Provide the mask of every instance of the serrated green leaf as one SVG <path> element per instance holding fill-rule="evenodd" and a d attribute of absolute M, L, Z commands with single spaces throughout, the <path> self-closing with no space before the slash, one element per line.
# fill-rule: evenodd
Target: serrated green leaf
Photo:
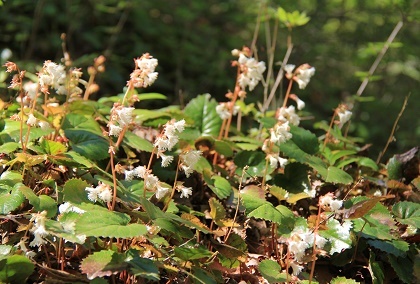
<path fill-rule="evenodd" d="M 144 235 L 147 233 L 147 229 L 145 225 L 141 224 L 129 224 L 130 220 L 129 216 L 125 214 L 117 212 L 113 212 L 106 210 L 96 210 L 92 209 L 82 214 L 75 224 L 75 231 L 77 234 L 96 237 L 103 237 L 126 238 L 136 237 Z"/>
<path fill-rule="evenodd" d="M 393 240 L 389 241 L 385 240 L 368 240 L 368 242 L 367 243 L 373 247 L 374 247 L 389 254 L 395 255 L 397 257 L 401 257 L 406 256 L 406 254 L 409 249 L 409 245 L 407 242 L 400 240 Z"/>
<path fill-rule="evenodd" d="M 216 140 L 215 139 L 214 148 L 216 151 L 218 153 L 225 156 L 225 157 L 229 157 L 233 156 L 233 150 L 230 144 L 225 141 L 221 140 Z"/>
<path fill-rule="evenodd" d="M 229 182 L 224 178 L 220 176 L 215 176 L 211 177 L 212 181 L 213 181 L 212 184 L 208 184 L 208 185 L 212 191 L 216 194 L 218 198 L 223 199 L 224 199 L 230 196 L 232 192 L 232 188 Z"/>
<path fill-rule="evenodd" d="M 333 279 L 332 279 L 330 283 L 331 284 L 358 284 L 361 282 L 356 282 L 356 281 L 352 279 L 348 279 L 344 277 L 337 277 Z"/>
<path fill-rule="evenodd" d="M 403 201 L 404 202 L 399 202 L 395 204 L 392 208 L 392 212 L 395 216 L 398 222 L 404 224 L 413 226 L 417 228 L 420 228 L 420 204 L 418 203 Z"/>
<path fill-rule="evenodd" d="M 24 202 L 25 198 L 21 191 L 20 192 L 19 188 L 22 184 L 16 184 L 12 187 L 14 188 L 0 186 L 0 214 L 8 214 L 12 211 L 16 209 Z"/>
<path fill-rule="evenodd" d="M 290 127 L 290 132 L 292 136 L 291 140 L 303 151 L 308 154 L 313 155 L 319 152 L 319 142 L 317 136 L 313 133 L 301 127 L 300 127 L 292 125 Z"/>
<path fill-rule="evenodd" d="M 16 150 L 20 147 L 20 144 L 16 142 L 6 142 L 0 146 L 0 153 L 8 154 L 15 151 Z"/>
<path fill-rule="evenodd" d="M 204 284 L 213 284 L 220 283 L 215 280 L 215 275 L 210 274 L 210 271 L 207 271 L 196 266 L 193 266 L 193 270 L 191 274 L 188 275 L 193 279 L 195 284 L 197 283 Z"/>
<path fill-rule="evenodd" d="M 51 218 L 55 216 L 57 212 L 57 206 L 56 201 L 49 196 L 45 195 L 43 195 L 37 196 L 29 187 L 22 185 L 19 188 L 19 189 L 34 208 L 37 212 L 47 211 L 47 218 Z"/>
<path fill-rule="evenodd" d="M 96 252 L 82 260 L 80 268 L 83 273 L 87 274 L 88 279 L 92 280 L 97 277 L 112 276 L 110 275 L 115 274 L 124 270 L 128 267 L 128 263 L 125 262 L 125 255 L 111 250 L 101 250 L 103 251 Z"/>
<path fill-rule="evenodd" d="M 202 135 L 212 135 L 213 137 L 217 137 L 219 133 L 220 128 L 222 124 L 222 121 L 216 111 L 216 107 L 218 104 L 215 100 L 211 98 L 210 94 L 203 94 L 205 95 L 200 95 L 190 101 L 184 110 L 184 113 L 191 118 L 194 122 L 195 127 L 199 129 Z"/>
<path fill-rule="evenodd" d="M 66 182 L 63 188 L 63 201 L 65 202 L 69 202 L 75 205 L 83 203 L 91 203 L 87 196 L 87 192 L 85 190 L 89 185 L 84 181 L 80 179 L 71 179 Z"/>
<path fill-rule="evenodd" d="M 246 260 L 247 245 L 242 237 L 236 234 L 231 234 L 224 244 L 214 244 L 214 246 L 219 253 L 218 256 L 220 264 L 225 267 L 230 269 L 235 268 L 239 266 L 241 262 L 245 262 Z"/>
<path fill-rule="evenodd" d="M 347 173 L 344 171 L 338 168 L 333 166 L 329 166 L 327 170 L 326 182 L 334 183 L 349 184 L 353 182 L 353 178 Z"/>
<path fill-rule="evenodd" d="M 74 151 L 70 151 L 66 153 L 65 152 L 64 156 L 69 158 L 75 162 L 88 168 L 93 168 L 94 166 L 94 165 L 90 160 L 85 157 Z"/>
<path fill-rule="evenodd" d="M 258 269 L 263 277 L 270 283 L 278 283 L 285 282 L 287 281 L 287 277 L 285 273 L 281 273 L 282 270 L 279 264 L 275 261 L 266 259 L 266 260 L 261 261 L 258 267 Z"/>
<path fill-rule="evenodd" d="M 266 202 L 265 196 L 265 192 L 262 188 L 255 185 L 250 185 L 245 187 L 241 190 L 240 197 L 242 202 L 241 203 L 245 208 L 246 212 L 251 212 L 257 208 L 265 204 Z"/>
<path fill-rule="evenodd" d="M 95 119 L 95 118 L 90 115 L 85 115 L 74 113 L 70 113 L 65 116 L 65 117 L 63 121 L 62 129 L 64 130 L 69 129 L 76 129 L 80 130 L 89 131 L 93 133 L 98 135 L 102 135 L 102 131 L 99 124 Z"/>
<path fill-rule="evenodd" d="M 267 202 L 262 205 L 250 212 L 249 211 L 248 217 L 252 217 L 269 221 L 274 222 L 278 224 L 281 224 L 288 223 L 284 221 L 289 218 L 287 218 L 278 210 L 270 203 Z"/>
<path fill-rule="evenodd" d="M 199 245 L 200 246 L 195 246 L 187 244 L 187 245 L 175 247 L 174 251 L 175 255 L 181 259 L 186 260 L 192 260 L 211 257 L 213 255 L 208 249 L 203 246 Z"/>
<path fill-rule="evenodd" d="M 220 220 L 226 218 L 226 211 L 222 204 L 215 198 L 213 198 L 213 197 L 209 199 L 209 203 L 210 211 L 209 213 L 211 218 L 217 223 Z"/>
<path fill-rule="evenodd" d="M 35 265 L 26 257 L 21 255 L 12 255 L 0 260 L 0 283 L 26 283 L 26 279 L 33 273 Z"/>
<path fill-rule="evenodd" d="M 108 148 L 109 150 L 109 144 L 107 140 L 101 136 L 97 135 L 85 130 L 69 129 L 64 131 L 67 138 L 69 139 L 71 148 L 76 152 L 89 159 L 94 160 L 101 160 L 109 157 Z"/>
<path fill-rule="evenodd" d="M 152 143 L 145 139 L 140 137 L 137 135 L 129 131 L 127 132 L 126 132 L 122 141 L 131 147 L 139 151 L 141 151 L 152 152 L 153 148 L 153 147 Z"/>
<path fill-rule="evenodd" d="M 2 132 L 7 133 L 13 140 L 17 142 L 20 141 L 20 121 L 14 121 L 7 119 L 5 119 L 5 126 Z M 25 141 L 31 142 L 39 138 L 47 135 L 53 132 L 55 130 L 52 128 L 47 129 L 37 128 L 32 128 L 30 129 L 29 138 L 27 139 L 27 135 L 26 126 L 25 126 L 23 134 L 22 140 Z"/>
<path fill-rule="evenodd" d="M 302 193 L 306 190 L 311 187 L 308 176 L 308 173 L 310 169 L 308 166 L 300 163 L 290 163 L 286 165 L 284 170 L 284 174 L 279 174 L 274 176 L 273 181 L 272 180 L 273 185 L 278 186 L 282 188 L 291 193 L 298 194 Z M 302 199 L 306 196 L 301 195 Z"/>
<path fill-rule="evenodd" d="M 407 257 L 397 257 L 389 253 L 388 258 L 389 262 L 401 281 L 405 283 L 413 283 L 413 271 L 414 271 L 413 267 L 414 265 L 413 260 Z"/>
<path fill-rule="evenodd" d="M 67 151 L 67 147 L 61 143 L 54 141 L 45 139 L 41 141 L 40 145 L 42 148 L 45 154 L 52 155 L 57 155 L 63 153 Z"/>
<path fill-rule="evenodd" d="M 264 176 L 266 167 L 266 159 L 265 161 L 266 155 L 261 151 L 241 151 L 235 155 L 234 160 L 237 167 L 236 173 L 240 176 L 242 175 L 242 172 L 245 167 L 249 167 L 246 172 L 252 176 L 257 176 L 259 177 Z"/>
<path fill-rule="evenodd" d="M 126 254 L 125 262 L 129 265 L 129 269 L 131 273 L 135 276 L 150 280 L 157 281 L 160 279 L 159 274 L 159 270 L 153 260 L 145 258 L 139 257 L 139 252 L 133 249 L 129 249 Z"/>

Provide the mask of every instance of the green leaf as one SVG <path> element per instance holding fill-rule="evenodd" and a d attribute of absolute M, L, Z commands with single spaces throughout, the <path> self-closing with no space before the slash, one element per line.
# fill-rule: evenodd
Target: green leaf
<path fill-rule="evenodd" d="M 117 212 L 112 212 L 106 209 L 105 210 L 97 209 L 91 209 L 80 216 L 76 223 L 75 230 L 77 234 L 96 237 L 130 238 L 144 235 L 148 232 L 146 226 L 142 224 L 129 224 L 130 220 L 129 216 L 125 214 Z M 81 206 L 82 210 L 83 206 Z"/>
<path fill-rule="evenodd" d="M 0 283 L 26 283 L 26 279 L 33 273 L 34 269 L 34 264 L 27 257 L 20 255 L 12 255 L 7 257 L 0 260 Z"/>
<path fill-rule="evenodd" d="M 303 151 L 308 154 L 313 155 L 319 152 L 319 142 L 317 136 L 308 130 L 304 129 L 304 128 L 292 125 L 290 127 L 290 132 L 292 136 L 291 140 Z"/>
<path fill-rule="evenodd" d="M 234 156 L 234 161 L 237 167 L 236 173 L 240 176 L 242 175 L 242 172 L 245 167 L 249 168 L 245 171 L 252 176 L 257 176 L 259 177 L 264 176 L 266 167 L 266 156 L 264 152 L 260 151 L 242 151 L 238 153 Z"/>
<path fill-rule="evenodd" d="M 386 167 L 388 174 L 388 178 L 394 180 L 400 180 L 403 176 L 403 163 L 399 160 L 397 155 L 394 155 L 388 162 Z"/>
<path fill-rule="evenodd" d="M 349 174 L 342 170 L 338 168 L 333 166 L 329 166 L 327 170 L 327 174 L 326 179 L 325 177 L 326 182 L 334 183 L 349 184 L 353 182 L 353 179 Z"/>
<path fill-rule="evenodd" d="M 89 159 L 94 160 L 101 160 L 109 157 L 108 151 L 109 147 L 108 141 L 104 138 L 100 136 L 85 130 L 67 129 L 65 132 L 66 137 L 70 140 L 70 145 L 74 151 L 84 156 Z"/>
<path fill-rule="evenodd" d="M 163 119 L 168 120 L 171 118 L 169 113 L 164 112 L 160 111 L 143 109 L 136 109 L 132 111 L 134 112 L 132 113 L 136 115 L 135 120 L 135 122 L 140 124 L 145 121 L 159 118 L 165 118 Z"/>
<path fill-rule="evenodd" d="M 285 273 L 281 273 L 282 270 L 279 264 L 275 261 L 266 259 L 266 260 L 261 261 L 258 267 L 259 270 L 262 276 L 270 283 L 276 283 L 285 282 L 287 281 L 287 277 Z"/>
<path fill-rule="evenodd" d="M 328 239 L 331 245 L 330 254 L 332 255 L 336 253 L 341 253 L 343 249 L 348 249 L 351 247 L 352 243 L 351 235 L 350 231 L 348 232 L 343 231 L 343 227 L 338 220 L 334 219 L 329 219 L 327 223 L 327 230 L 320 230 L 319 232 L 320 236 L 324 237 L 324 238 Z"/>
<path fill-rule="evenodd" d="M 389 241 L 385 240 L 368 240 L 368 242 L 367 243 L 373 247 L 374 247 L 389 254 L 395 255 L 397 257 L 401 257 L 406 256 L 406 254 L 409 249 L 409 245 L 407 242 L 400 240 L 393 240 Z"/>
<path fill-rule="evenodd" d="M 213 184 L 208 184 L 209 188 L 216 194 L 218 198 L 223 199 L 229 197 L 232 192 L 232 188 L 228 180 L 220 176 L 218 176 L 216 175 L 210 178 L 214 181 Z"/>
<path fill-rule="evenodd" d="M 373 169 L 371 170 L 377 171 L 378 169 L 378 164 L 377 166 L 376 162 L 369 158 L 365 157 L 359 157 L 356 161 L 359 166 L 367 167 Z"/>
<path fill-rule="evenodd" d="M 203 246 L 199 245 L 200 246 L 194 246 L 190 244 L 186 244 L 188 245 L 174 247 L 176 248 L 174 250 L 175 255 L 181 259 L 188 261 L 188 260 L 192 260 L 211 257 L 213 255 L 208 249 Z"/>
<path fill-rule="evenodd" d="M 64 184 L 63 191 L 63 201 L 65 202 L 69 202 L 75 205 L 83 203 L 91 203 L 87 196 L 87 193 L 85 189 L 89 186 L 86 182 L 80 179 L 70 179 Z"/>
<path fill-rule="evenodd" d="M 224 244 L 217 244 L 213 243 L 215 249 L 219 252 L 218 256 L 220 264 L 225 267 L 230 269 L 235 268 L 239 266 L 241 262 L 245 262 L 247 253 L 247 246 L 243 238 L 237 234 L 229 234 L 229 237 Z"/>
<path fill-rule="evenodd" d="M 69 158 L 73 161 L 88 168 L 91 168 L 96 167 L 90 160 L 85 157 L 74 151 L 70 151 L 66 153 L 65 152 L 64 156 Z"/>
<path fill-rule="evenodd" d="M 233 155 L 233 150 L 230 144 L 225 141 L 221 140 L 215 140 L 214 147 L 214 148 L 216 151 L 218 153 L 225 156 L 226 157 L 232 157 Z"/>
<path fill-rule="evenodd" d="M 18 183 L 13 186 L 13 188 L 12 188 L 8 186 L 4 187 L 3 185 L 0 185 L 0 214 L 8 214 L 12 211 L 16 209 L 24 202 L 25 198 L 21 191 L 19 189 L 22 184 Z"/>
<path fill-rule="evenodd" d="M 102 131 L 99 124 L 95 119 L 95 118 L 90 115 L 83 115 L 74 113 L 70 113 L 65 116 L 65 117 L 63 121 L 62 129 L 65 130 L 70 129 L 74 129 L 88 131 L 98 135 L 102 135 Z"/>
<path fill-rule="evenodd" d="M 115 274 L 124 270 L 129 266 L 125 261 L 125 255 L 120 253 L 115 252 L 111 250 L 101 250 L 103 251 L 96 252 L 90 255 L 83 260 L 80 267 L 82 272 L 83 273 L 87 274 L 88 279 L 92 280 L 97 277 L 112 276 L 110 275 Z"/>
<path fill-rule="evenodd" d="M 331 284 L 358 284 L 361 282 L 356 282 L 356 281 L 352 279 L 348 279 L 344 277 L 337 277 L 333 279 L 332 279 L 330 283 Z"/>
<path fill-rule="evenodd" d="M 216 137 L 218 136 L 222 121 L 216 111 L 216 107 L 218 104 L 215 100 L 211 98 L 210 94 L 203 94 L 205 95 L 200 95 L 190 101 L 183 111 L 188 116 L 194 121 L 194 125 L 199 129 L 202 135 L 210 135 Z"/>
<path fill-rule="evenodd" d="M 309 167 L 303 164 L 299 163 L 290 163 L 286 165 L 284 170 L 284 174 L 278 174 L 274 176 L 273 180 L 273 184 L 282 188 L 291 193 L 298 194 L 303 192 L 311 187 L 308 176 L 308 173 L 310 169 Z"/>
<path fill-rule="evenodd" d="M 152 152 L 153 148 L 153 147 L 152 143 L 145 139 L 140 137 L 137 135 L 129 131 L 127 132 L 126 132 L 122 141 L 131 147 L 139 151 L 141 151 Z"/>
<path fill-rule="evenodd" d="M 403 201 L 404 202 L 399 202 L 395 204 L 392 208 L 392 212 L 396 218 L 397 221 L 403 224 L 409 225 L 413 226 L 417 228 L 420 228 L 420 204 L 418 203 Z"/>
<path fill-rule="evenodd" d="M 247 214 L 249 216 L 247 217 L 252 217 L 270 221 L 279 224 L 283 224 L 288 222 L 285 222 L 286 217 L 270 203 L 267 202 Z"/>
<path fill-rule="evenodd" d="M 138 97 L 140 101 L 147 100 L 167 100 L 167 96 L 164 95 L 159 93 L 141 93 L 143 94 L 138 94 L 137 97 Z"/>
<path fill-rule="evenodd" d="M 389 262 L 401 281 L 405 283 L 414 283 L 413 280 L 413 273 L 414 269 L 413 268 L 414 264 L 412 258 L 408 257 L 397 257 L 389 253 L 388 258 Z"/>
<path fill-rule="evenodd" d="M 246 213 L 247 212 L 251 212 L 266 203 L 265 195 L 265 191 L 262 188 L 255 185 L 251 185 L 244 187 L 241 191 L 241 204 L 245 206 Z"/>
<path fill-rule="evenodd" d="M 129 265 L 129 269 L 131 273 L 135 276 L 150 280 L 157 281 L 160 279 L 159 274 L 159 269 L 151 259 L 143 258 L 139 256 L 139 252 L 133 249 L 129 249 L 126 254 L 125 262 Z"/>
<path fill-rule="evenodd" d="M 6 142 L 0 146 L 0 153 L 8 154 L 15 151 L 16 150 L 20 147 L 20 144 L 16 142 Z"/>
<path fill-rule="evenodd" d="M 57 155 L 63 153 L 64 153 L 67 151 L 67 147 L 61 143 L 54 141 L 45 139 L 41 141 L 40 145 L 42 148 L 45 154 L 52 155 Z"/>
<path fill-rule="evenodd" d="M 209 199 L 209 203 L 210 211 L 209 213 L 212 220 L 216 222 L 222 219 L 226 218 L 226 211 L 222 204 L 215 198 L 213 198 L 213 197 Z"/>
<path fill-rule="evenodd" d="M 34 208 L 37 212 L 47 211 L 47 218 L 51 218 L 55 216 L 57 213 L 57 206 L 56 201 L 49 196 L 45 195 L 42 195 L 38 196 L 28 187 L 24 185 L 20 185 L 19 189 Z"/>

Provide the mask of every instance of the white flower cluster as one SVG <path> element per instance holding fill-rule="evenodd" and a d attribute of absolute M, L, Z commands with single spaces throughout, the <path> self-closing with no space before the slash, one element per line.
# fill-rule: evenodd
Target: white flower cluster
<path fill-rule="evenodd" d="M 290 106 L 286 108 L 284 107 L 279 108 L 277 114 L 278 120 L 281 122 L 288 122 L 292 125 L 298 126 L 300 123 L 300 117 L 296 114 L 294 105 L 293 107 L 291 104 Z"/>
<path fill-rule="evenodd" d="M 262 74 L 263 74 L 266 69 L 265 62 L 261 61 L 259 62 L 254 58 L 246 56 L 244 52 L 240 52 L 240 51 L 236 49 L 232 51 L 232 55 L 236 56 L 239 55 L 238 63 L 240 70 L 240 74 L 238 80 L 239 85 L 244 91 L 247 86 L 251 92 L 263 78 Z"/>
<path fill-rule="evenodd" d="M 172 120 L 165 124 L 164 130 L 162 134 L 155 140 L 154 145 L 158 150 L 157 155 L 158 158 L 163 158 L 161 163 L 162 167 L 167 167 L 173 160 L 173 156 L 163 154 L 165 151 L 170 150 L 178 143 L 179 139 L 178 135 L 184 131 L 185 127 L 185 120 L 183 119 L 179 121 Z"/>
<path fill-rule="evenodd" d="M 305 254 L 306 249 L 311 248 L 315 242 L 316 247 L 322 249 L 328 240 L 323 237 L 318 235 L 315 237 L 314 233 L 307 228 L 300 227 L 296 227 L 292 232 L 290 236 L 287 240 L 288 248 L 290 252 L 294 255 L 295 260 L 300 261 L 302 260 Z"/>
<path fill-rule="evenodd" d="M 337 235 L 338 234 L 339 238 L 333 238 L 331 241 L 331 245 L 330 254 L 339 253 L 346 249 L 350 249 L 351 245 L 342 241 L 341 239 L 344 239 L 349 240 L 350 238 L 350 230 L 352 227 L 352 222 L 349 220 L 347 220 L 337 226 L 335 226 L 336 230 Z M 330 222 L 334 221 L 339 222 L 333 219 Z M 328 223 L 327 226 L 331 226 Z"/>
<path fill-rule="evenodd" d="M 64 66 L 50 61 L 45 61 L 42 69 L 38 76 L 41 89 L 42 93 L 49 93 L 48 87 L 52 87 L 55 90 L 57 94 L 62 95 L 68 95 L 66 94 L 74 95 L 74 94 L 78 95 L 82 93 L 82 90 L 78 86 L 82 73 L 79 69 L 75 69 L 71 70 L 68 82 L 66 80 L 66 71 Z"/>
<path fill-rule="evenodd" d="M 268 160 L 269 159 L 271 169 L 272 168 L 276 168 L 279 166 L 281 167 L 279 168 L 284 168 L 288 163 L 288 159 L 283 158 L 279 156 L 279 153 L 273 154 L 275 153 L 270 153 L 272 154 L 267 155 Z"/>
<path fill-rule="evenodd" d="M 88 193 L 88 199 L 92 201 L 92 202 L 96 202 L 97 200 L 101 200 L 104 202 L 111 202 L 112 200 L 112 192 L 110 186 L 100 182 L 99 183 L 97 187 L 86 187 L 85 189 Z"/>
<path fill-rule="evenodd" d="M 49 235 L 45 227 L 45 223 L 46 219 L 47 211 L 43 211 L 40 213 L 36 213 L 32 214 L 31 222 L 32 220 L 33 222 L 33 226 L 30 231 L 33 233 L 34 237 L 33 241 L 31 241 L 29 245 L 33 247 L 35 246 L 39 246 L 46 243 L 45 237 Z"/>
<path fill-rule="evenodd" d="M 292 138 L 292 134 L 290 133 L 290 129 L 289 122 L 287 121 L 283 123 L 277 123 L 270 131 L 270 136 L 271 134 L 270 141 L 273 143 L 283 143 Z"/>
<path fill-rule="evenodd" d="M 187 152 L 180 155 L 181 163 L 180 165 L 181 167 L 184 171 L 187 177 L 191 176 L 190 175 L 193 171 L 196 164 L 200 158 L 202 153 L 202 151 L 198 150 L 191 150 Z"/>
<path fill-rule="evenodd" d="M 153 84 L 155 80 L 156 80 L 158 76 L 158 72 L 155 72 L 155 68 L 156 68 L 158 64 L 158 60 L 152 57 L 150 54 L 146 53 L 139 58 L 135 59 L 136 68 L 130 75 L 130 81 L 134 87 L 139 88 L 145 88 Z"/>
<path fill-rule="evenodd" d="M 113 108 L 111 109 L 111 113 L 110 120 L 108 125 L 109 129 L 109 136 L 119 136 L 123 129 L 125 127 L 129 126 L 133 121 L 133 114 L 134 108 L 132 107 L 122 107 L 124 106 L 118 104 L 114 104 Z"/>
<path fill-rule="evenodd" d="M 332 193 L 328 193 L 325 195 L 320 197 L 319 201 L 319 205 L 326 209 L 330 211 L 337 212 L 342 206 L 344 201 L 336 199 L 334 195 Z"/>
<path fill-rule="evenodd" d="M 300 89 L 305 89 L 308 84 L 309 83 L 311 78 L 315 73 L 315 68 L 307 64 L 304 64 L 300 66 L 293 72 L 294 68 L 295 70 L 295 65 L 291 64 L 289 64 L 284 67 L 284 69 L 286 72 L 286 76 L 288 79 L 292 79 L 298 83 Z"/>
<path fill-rule="evenodd" d="M 74 213 L 82 214 L 86 212 L 85 210 L 81 209 L 76 206 L 75 206 L 68 202 L 65 202 L 59 206 L 59 210 L 60 214 L 71 212 L 76 212 Z"/>
<path fill-rule="evenodd" d="M 159 199 L 163 197 L 169 190 L 170 188 L 164 186 L 155 175 L 152 174 L 150 170 L 149 170 L 144 166 L 139 166 L 131 170 L 125 170 L 125 180 L 129 181 L 136 177 L 140 178 L 144 180 L 144 186 L 146 190 L 152 191 L 156 191 L 156 197 Z"/>
<path fill-rule="evenodd" d="M 232 102 L 220 102 L 216 107 L 216 111 L 222 120 L 227 119 L 231 116 L 231 108 Z M 235 105 L 233 108 L 233 110 L 232 114 L 235 115 L 237 114 L 240 108 L 240 107 Z"/>

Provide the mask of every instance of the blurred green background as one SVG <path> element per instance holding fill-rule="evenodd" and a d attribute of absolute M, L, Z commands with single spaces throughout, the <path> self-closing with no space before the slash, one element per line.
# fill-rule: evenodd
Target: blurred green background
<path fill-rule="evenodd" d="M 224 94 L 234 86 L 235 70 L 230 65 L 232 49 L 250 46 L 261 5 L 267 9 L 281 7 L 290 12 L 295 11 L 306 12 L 311 19 L 307 25 L 293 29 L 291 34 L 294 46 L 289 62 L 297 65 L 308 63 L 316 68 L 316 75 L 305 90 L 295 90 L 306 103 L 306 109 L 314 118 L 303 123 L 305 128 L 311 128 L 314 121 L 329 120 L 335 107 L 341 102 L 348 102 L 358 89 L 363 78 L 359 76 L 360 72 L 367 72 L 398 21 L 403 20 L 404 25 L 375 72 L 375 80 L 369 83 L 362 96 L 366 101 L 354 103 L 351 135 L 363 138 L 365 143 L 374 145 L 369 149 L 368 155 L 375 159 L 386 143 L 394 122 L 407 95 L 412 94 L 395 135 L 396 141 L 391 144 L 385 157 L 402 152 L 420 144 L 419 88 L 420 84 L 420 1 L 410 0 L 335 0 L 267 1 L 233 0 L 162 0 L 146 1 L 86 0 L 19 0 L 3 1 L 0 10 L 0 52 L 7 48 L 13 52 L 10 59 L 33 73 L 41 67 L 44 60 L 59 62 L 63 56 L 60 35 L 65 32 L 67 47 L 75 66 L 85 68 L 91 64 L 94 58 L 102 54 L 107 57 L 106 70 L 97 80 L 102 89 L 95 97 L 114 95 L 121 92 L 134 66 L 133 59 L 148 51 L 159 60 L 159 79 L 147 91 L 159 92 L 168 96 L 168 101 L 147 102 L 147 108 L 158 108 L 173 104 L 184 105 L 198 94 L 209 93 L 219 101 L 225 101 Z M 268 30 L 273 31 L 274 19 L 261 23 L 257 47 L 260 60 L 266 60 L 266 38 Z M 281 61 L 286 50 L 287 28 L 280 26 L 277 36 L 276 61 Z M 262 100 L 261 89 L 256 89 L 248 95 L 247 102 Z M 0 97 L 5 100 L 12 93 L 7 90 L 5 82 L 0 87 Z"/>

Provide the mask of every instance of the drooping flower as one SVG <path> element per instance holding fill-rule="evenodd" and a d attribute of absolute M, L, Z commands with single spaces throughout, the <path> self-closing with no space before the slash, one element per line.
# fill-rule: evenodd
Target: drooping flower
<path fill-rule="evenodd" d="M 300 117 L 296 114 L 294 106 L 291 105 L 286 108 L 284 107 L 279 108 L 278 111 L 277 116 L 279 121 L 283 122 L 287 122 L 287 121 L 292 125 L 298 126 L 300 123 Z"/>
<path fill-rule="evenodd" d="M 191 194 L 192 196 L 192 187 L 188 187 L 182 186 L 179 189 L 181 192 L 180 198 L 184 198 L 182 197 L 188 198 Z"/>
<path fill-rule="evenodd" d="M 179 133 L 183 132 L 185 128 L 185 120 L 183 119 L 179 121 L 172 120 L 168 122 L 165 124 L 163 133 L 155 140 L 154 145 L 158 150 L 158 156 L 160 155 L 159 152 L 163 152 L 167 150 L 170 150 L 178 143 L 179 139 L 178 137 Z"/>
<path fill-rule="evenodd" d="M 27 125 L 34 126 L 36 125 L 37 121 L 37 120 L 33 114 L 31 112 L 28 116 L 27 123 L 26 121 Z"/>
<path fill-rule="evenodd" d="M 133 120 L 133 114 L 134 108 L 132 107 L 121 107 L 116 109 L 116 114 L 117 112 L 118 117 L 117 121 L 121 127 L 123 127 L 129 125 Z"/>
<path fill-rule="evenodd" d="M 189 151 L 180 155 L 181 161 L 182 161 L 181 166 L 181 167 L 184 171 L 187 177 L 189 177 L 192 172 L 193 172 L 195 164 L 197 163 L 201 156 L 202 152 L 203 151 L 196 150 L 193 150 Z"/>
<path fill-rule="evenodd" d="M 168 192 L 170 188 L 166 187 L 163 186 L 162 183 L 158 182 L 156 185 L 156 198 L 159 199 L 160 199 L 165 196 L 167 192 Z"/>
<path fill-rule="evenodd" d="M 159 154 L 159 155 L 162 159 L 161 165 L 162 167 L 166 167 L 170 165 L 169 164 L 173 161 L 174 157 L 169 155 L 165 155 L 162 153 Z"/>
<path fill-rule="evenodd" d="M 344 109 L 339 108 L 341 109 L 337 112 L 337 114 L 339 118 L 339 122 L 338 127 L 341 128 L 342 128 L 344 124 L 350 120 L 352 115 L 352 112 Z"/>
<path fill-rule="evenodd" d="M 33 247 L 35 246 L 39 246 L 46 243 L 47 242 L 44 238 L 49 235 L 45 227 L 45 223 L 46 219 L 47 211 L 42 211 L 41 213 L 37 213 L 33 214 L 32 215 L 31 221 L 33 221 L 33 226 L 30 231 L 34 234 L 34 238 L 29 245 Z"/>
<path fill-rule="evenodd" d="M 297 73 L 294 79 L 298 84 L 300 89 L 305 89 L 307 85 L 310 81 L 311 77 L 315 74 L 315 68 L 307 64 L 304 64 L 299 67 L 298 68 L 296 72 Z"/>
<path fill-rule="evenodd" d="M 285 122 L 276 124 L 270 131 L 271 136 L 270 141 L 273 143 L 283 143 L 292 138 L 292 134 L 290 133 L 290 129 L 289 122 L 287 121 Z"/>
<path fill-rule="evenodd" d="M 279 168 L 284 168 L 288 162 L 288 159 L 287 159 L 280 157 L 278 153 L 276 154 L 270 154 L 267 156 L 269 160 L 270 164 L 270 167 L 275 168 L 276 168 L 279 166 L 281 167 Z"/>
<path fill-rule="evenodd" d="M 223 103 L 219 103 L 216 107 L 216 111 L 222 120 L 227 119 L 231 116 L 231 108 L 232 102 L 221 102 Z M 235 105 L 233 108 L 232 114 L 235 115 L 237 114 L 240 108 L 240 107 Z"/>
<path fill-rule="evenodd" d="M 85 213 L 86 211 L 75 206 L 68 202 L 65 202 L 59 206 L 59 210 L 60 214 L 66 213 L 69 212 L 73 212 L 81 214 Z"/>
<path fill-rule="evenodd" d="M 300 265 L 296 262 L 295 261 L 291 261 L 289 264 L 293 271 L 292 274 L 296 276 L 300 274 L 300 273 L 303 269 L 304 267 Z"/>
<path fill-rule="evenodd" d="M 255 58 L 249 57 L 242 52 L 239 52 L 239 57 L 238 62 L 240 70 L 240 74 L 238 79 L 238 83 L 240 87 L 245 90 L 247 86 L 251 92 L 263 78 L 262 74 L 263 74 L 266 69 L 265 62 L 262 61 L 258 62 Z"/>
<path fill-rule="evenodd" d="M 88 193 L 88 199 L 92 201 L 92 202 L 96 202 L 97 200 L 101 200 L 104 202 L 110 202 L 112 199 L 112 192 L 109 185 L 99 182 L 98 186 L 94 187 L 86 187 L 85 189 Z"/>
<path fill-rule="evenodd" d="M 334 212 L 336 212 L 342 207 L 343 201 L 341 200 L 336 199 L 332 193 L 328 193 L 325 195 L 320 197 L 319 201 L 319 205 Z"/>
<path fill-rule="evenodd" d="M 296 260 L 301 261 L 305 253 L 306 249 L 311 248 L 315 242 L 316 247 L 320 248 L 320 249 L 324 247 L 328 240 L 323 237 L 316 234 L 316 238 L 313 232 L 307 228 L 299 227 L 295 227 L 291 234 L 289 238 L 287 238 L 286 242 L 288 246 L 289 251 L 293 254 Z"/>

